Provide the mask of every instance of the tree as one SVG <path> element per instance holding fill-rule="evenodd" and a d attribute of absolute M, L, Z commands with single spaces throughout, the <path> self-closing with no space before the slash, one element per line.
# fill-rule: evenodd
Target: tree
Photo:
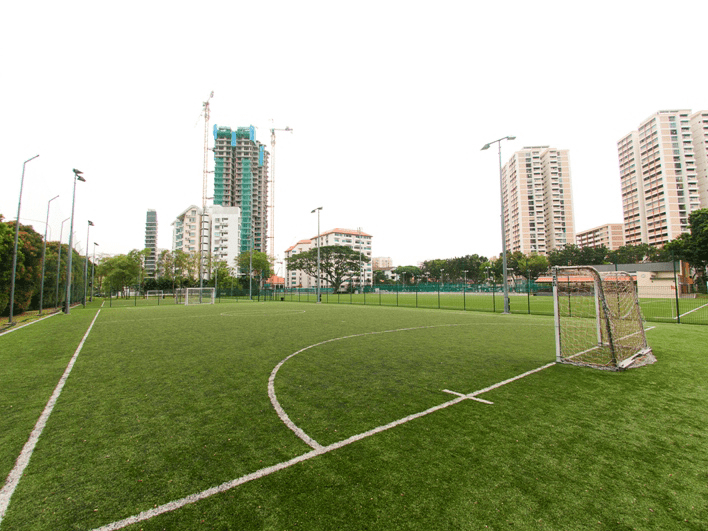
<path fill-rule="evenodd" d="M 30 226 L 20 224 L 17 253 L 14 299 L 14 313 L 21 313 L 29 309 L 34 295 L 39 289 L 41 273 L 42 236 Z M 12 266 L 14 246 L 15 222 L 3 222 L 3 217 L 0 213 L 0 312 L 9 313 L 9 303 L 12 279 Z"/>
<path fill-rule="evenodd" d="M 260 278 L 269 278 L 271 275 L 271 265 L 269 260 L 267 254 L 259 251 L 253 251 L 253 258 L 251 261 L 251 251 L 247 251 L 240 254 L 235 260 L 236 264 L 241 272 L 246 273 L 250 271 Z"/>
<path fill-rule="evenodd" d="M 320 247 L 320 274 L 331 286 L 336 293 L 345 281 L 359 275 L 361 264 L 370 262 L 370 258 L 347 246 L 335 245 Z M 317 247 L 285 259 L 289 271 L 301 270 L 311 276 L 317 276 Z"/>
<path fill-rule="evenodd" d="M 693 266 L 697 274 L 700 278 L 701 283 L 705 282 L 706 267 L 708 267 L 708 209 L 701 209 L 692 212 L 689 217 L 690 233 L 685 233 L 665 245 L 664 250 L 675 258 L 686 261 Z"/>
<path fill-rule="evenodd" d="M 416 266 L 398 266 L 393 272 L 402 280 L 403 284 L 415 284 L 416 279 L 420 280 L 422 273 L 421 269 Z"/>
<path fill-rule="evenodd" d="M 111 289 L 115 289 L 121 291 L 125 290 L 126 287 L 137 283 L 141 270 L 141 263 L 137 251 L 132 251 L 127 255 L 118 255 L 107 259 L 102 262 L 98 268 L 101 274 L 107 281 Z"/>

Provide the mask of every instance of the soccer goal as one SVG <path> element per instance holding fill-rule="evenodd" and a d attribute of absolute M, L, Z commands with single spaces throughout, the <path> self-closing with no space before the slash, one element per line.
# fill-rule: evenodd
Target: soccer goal
<path fill-rule="evenodd" d="M 177 304 L 193 305 L 196 304 L 215 304 L 215 288 L 210 287 L 208 288 L 185 288 L 176 291 L 175 295 Z"/>
<path fill-rule="evenodd" d="M 620 370 L 656 361 L 646 339 L 634 280 L 628 273 L 615 271 L 600 274 L 596 269 L 588 266 L 553 267 L 553 286 L 556 346 L 556 361 L 612 370 Z"/>
<path fill-rule="evenodd" d="M 163 290 L 148 290 L 145 295 L 146 300 L 147 299 L 164 299 L 164 294 Z"/>

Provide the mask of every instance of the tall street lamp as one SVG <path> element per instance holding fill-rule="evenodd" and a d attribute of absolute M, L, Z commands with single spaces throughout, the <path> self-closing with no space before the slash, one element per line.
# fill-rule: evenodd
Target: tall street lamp
<path fill-rule="evenodd" d="M 58 308 L 60 307 L 59 298 L 60 268 L 61 262 L 62 241 L 63 229 L 63 224 L 71 218 L 67 218 L 61 222 L 59 241 L 59 245 L 57 265 L 57 277 L 56 281 L 55 302 L 55 307 Z"/>
<path fill-rule="evenodd" d="M 90 299 L 91 303 L 93 301 L 94 285 L 95 263 L 95 256 L 96 248 L 99 244 L 95 242 L 94 241 L 92 265 L 91 287 L 92 287 Z"/>
<path fill-rule="evenodd" d="M 13 260 L 11 280 L 10 308 L 9 319 L 9 323 L 12 325 L 13 321 L 14 301 L 16 273 L 17 255 L 20 220 L 21 201 L 26 163 L 35 159 L 40 155 L 35 155 L 35 156 L 25 161 L 24 160 L 22 173 L 17 216 L 15 226 L 15 234 L 14 243 Z"/>
<path fill-rule="evenodd" d="M 317 234 L 317 275 L 316 298 L 316 302 L 319 303 L 321 302 L 320 286 L 320 212 L 323 207 L 319 207 L 310 212 L 313 213 L 317 212 L 318 225 Z"/>
<path fill-rule="evenodd" d="M 95 225 L 91 222 L 93 221 L 88 220 L 87 234 L 86 245 L 85 262 L 84 271 L 84 284 L 83 305 L 85 308 L 86 304 L 87 296 L 88 280 L 87 270 L 89 249 L 89 235 L 90 227 Z"/>
<path fill-rule="evenodd" d="M 73 231 L 75 203 L 76 181 L 86 182 L 82 175 L 82 171 L 73 168 L 74 177 L 73 182 L 73 187 L 72 208 L 69 237 L 68 248 L 67 278 L 66 287 L 65 314 L 69 315 L 71 302 L 72 261 L 73 253 L 72 249 L 73 241 Z"/>
<path fill-rule="evenodd" d="M 42 315 L 43 305 L 43 296 L 44 286 L 45 268 L 46 246 L 47 237 L 48 223 L 50 207 L 50 203 L 55 199 L 59 197 L 58 195 L 48 201 L 47 216 L 45 226 L 45 230 L 43 247 L 42 256 L 42 272 L 41 277 L 40 298 L 39 315 Z"/>
<path fill-rule="evenodd" d="M 510 312 L 509 295 L 507 277 L 507 263 L 506 240 L 505 230 L 504 207 L 502 172 L 501 140 L 514 140 L 516 136 L 506 136 L 486 144 L 480 150 L 485 150 L 489 149 L 491 145 L 495 143 L 498 145 L 499 161 L 499 175 L 500 185 L 501 207 L 501 226 L 502 234 L 503 256 L 503 280 L 504 302 L 504 314 L 509 314 Z"/>

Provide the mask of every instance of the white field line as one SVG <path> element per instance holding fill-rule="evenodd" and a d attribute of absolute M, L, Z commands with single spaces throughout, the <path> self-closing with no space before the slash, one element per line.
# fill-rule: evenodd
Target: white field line
<path fill-rule="evenodd" d="M 56 403 L 68 377 L 72 370 L 76 360 L 101 310 L 99 309 L 64 372 L 39 418 L 35 426 L 16 461 L 16 464 L 10 472 L 3 487 L 0 491 L 0 525 L 5 516 L 10 500 L 31 458 L 33 452 L 40 436 Z"/>
<path fill-rule="evenodd" d="M 435 325 L 373 332 L 369 332 L 340 337 L 327 340 L 303 348 L 288 356 L 278 363 L 271 373 L 268 383 L 268 395 L 273 406 L 282 422 L 304 442 L 309 446 L 316 450 L 324 448 L 308 435 L 291 420 L 280 404 L 276 396 L 274 384 L 275 378 L 279 370 L 289 359 L 307 350 L 332 342 L 364 336 L 388 333 L 432 328 L 456 326 L 466 326 L 459 324 L 448 324 L 446 325 Z"/>
<path fill-rule="evenodd" d="M 684 316 L 696 311 L 707 306 L 708 306 L 708 303 L 707 303 L 691 310 L 685 313 L 680 315 L 680 317 L 684 317 Z M 675 316 L 674 319 L 676 319 Z"/>
<path fill-rule="evenodd" d="M 257 471 L 208 489 L 142 512 L 136 515 L 96 528 L 91 531 L 115 531 L 130 525 L 151 519 L 156 516 L 179 509 L 187 505 L 227 491 L 233 488 L 251 481 L 256 480 L 310 459 L 344 447 L 368 437 L 446 408 L 469 399 L 474 399 L 478 395 L 495 389 L 529 375 L 550 367 L 557 364 L 553 362 L 467 395 L 460 394 L 457 398 L 392 422 L 372 429 L 327 446 L 322 446 L 292 459 Z M 338 338 L 319 343 L 319 345 L 332 341 L 346 338 Z M 376 333 L 386 333 L 400 330 L 390 330 Z M 372 334 L 357 334 L 348 338 Z M 280 365 L 289 358 L 298 353 L 296 352 L 284 360 Z M 313 345 L 298 352 L 317 346 Z M 440 325 L 444 326 L 461 326 L 459 325 Z M 418 328 L 412 328 L 403 330 L 414 330 Z M 434 328 L 434 326 L 420 328 Z"/>
<path fill-rule="evenodd" d="M 15 328 L 10 329 L 0 333 L 0 336 L 10 333 L 31 325 L 58 314 L 59 313 L 61 313 L 61 311 L 57 311 L 46 316 L 20 326 Z"/>

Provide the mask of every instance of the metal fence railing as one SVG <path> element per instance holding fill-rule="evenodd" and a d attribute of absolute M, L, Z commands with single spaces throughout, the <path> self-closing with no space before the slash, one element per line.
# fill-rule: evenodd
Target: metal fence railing
<path fill-rule="evenodd" d="M 498 284 L 461 285 L 457 284 L 426 284 L 422 285 L 388 285 L 375 288 L 366 287 L 345 293 L 335 293 L 330 289 L 321 289 L 321 302 L 328 304 L 351 304 L 446 309 L 502 313 L 504 309 L 502 286 Z M 646 321 L 684 323 L 708 325 L 708 295 L 698 292 L 677 294 L 674 286 L 656 288 L 639 288 L 638 293 L 643 316 Z M 553 300 L 551 287 L 547 284 L 539 284 L 522 281 L 509 284 L 510 312 L 518 314 L 553 315 Z M 318 302 L 315 288 L 292 288 L 277 293 L 276 300 L 299 302 Z"/>
<path fill-rule="evenodd" d="M 490 312 L 501 313 L 504 308 L 502 284 L 442 284 L 428 283 L 416 285 L 391 284 L 335 293 L 331 289 L 321 288 L 321 303 L 328 304 L 376 305 L 384 306 Z M 642 313 L 645 321 L 668 322 L 708 325 L 708 296 L 704 293 L 676 293 L 674 285 L 639 287 L 638 292 Z M 553 315 L 553 300 L 551 288 L 548 284 L 520 281 L 509 284 L 510 312 L 516 314 Z M 317 296 L 315 288 L 240 289 L 226 288 L 217 290 L 215 303 L 262 301 L 277 301 L 317 303 Z M 172 292 L 164 291 L 162 296 L 147 295 L 136 289 L 128 289 L 120 292 L 114 291 L 104 294 L 109 306 L 135 306 L 177 304 L 177 300 Z"/>

